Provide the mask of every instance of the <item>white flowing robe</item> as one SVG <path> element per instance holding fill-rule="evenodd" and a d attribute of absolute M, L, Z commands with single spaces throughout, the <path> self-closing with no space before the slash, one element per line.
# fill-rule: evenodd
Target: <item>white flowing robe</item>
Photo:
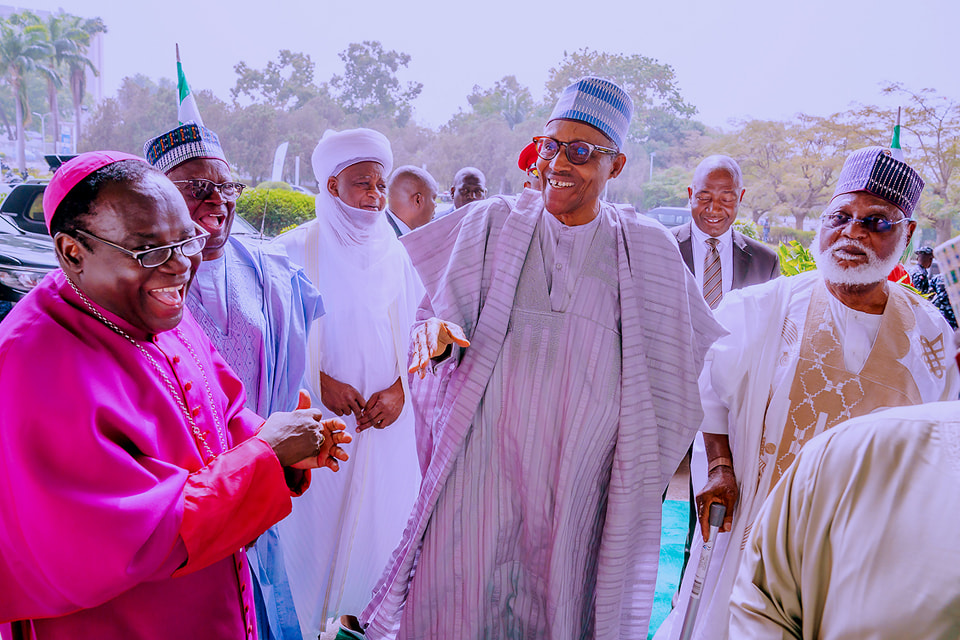
<path fill-rule="evenodd" d="M 960 507 L 960 401 L 892 409 L 853 420 L 810 441 L 764 503 L 748 541 L 731 599 L 731 637 L 770 640 L 784 639 L 865 640 L 920 638 L 927 640 L 955 640 L 960 634 L 960 548 L 956 544 Z"/>
<path fill-rule="evenodd" d="M 365 398 L 394 384 L 399 376 L 404 381 L 405 401 L 401 415 L 391 426 L 355 433 L 356 420 L 351 414 L 342 417 L 355 440 L 345 447 L 351 458 L 335 473 L 315 473 L 311 490 L 295 503 L 293 511 L 280 525 L 281 540 L 294 599 L 305 635 L 314 638 L 329 618 L 344 614 L 358 614 L 370 598 L 372 590 L 400 537 L 415 499 L 420 480 L 413 417 L 405 375 L 409 334 L 423 290 L 409 258 L 382 214 L 361 244 L 347 244 L 331 228 L 318 198 L 318 218 L 278 238 L 293 262 L 300 263 L 323 297 L 326 314 L 314 323 L 308 339 L 307 379 L 314 406 L 321 406 L 319 371 L 353 386 Z"/>
<path fill-rule="evenodd" d="M 555 304 L 564 290 L 555 272 L 549 294 L 536 229 L 545 213 L 540 194 L 527 189 L 519 199 L 495 198 L 468 206 L 403 237 L 428 290 L 419 317 L 435 316 L 462 325 L 472 344 L 454 351 L 423 384 L 417 383 L 418 438 L 424 481 L 402 543 L 363 617 L 369 638 L 401 637 L 588 637 L 606 639 L 646 635 L 656 576 L 662 491 L 690 442 L 701 415 L 696 379 L 707 347 L 720 331 L 681 259 L 674 239 L 657 223 L 639 219 L 631 209 L 602 204 L 593 251 L 607 252 L 584 260 L 580 282 L 588 284 L 570 298 L 566 319 Z M 484 594 L 486 586 L 501 592 Z"/>
<path fill-rule="evenodd" d="M 740 495 L 734 516 L 732 532 L 718 535 L 704 588 L 693 638 L 726 639 L 729 625 L 729 599 L 745 541 L 758 511 L 773 485 L 795 454 L 792 449 L 784 455 L 780 448 L 793 405 L 793 386 L 803 351 L 810 301 L 825 292 L 820 274 L 814 271 L 731 292 L 716 310 L 717 319 L 732 332 L 711 347 L 700 381 L 705 414 L 701 430 L 705 433 L 728 433 Z M 875 381 L 857 380 L 857 374 L 851 374 L 856 390 L 866 393 L 865 402 L 852 413 L 818 416 L 805 423 L 804 441 L 840 421 L 884 407 L 952 399 L 960 392 L 960 376 L 952 357 L 952 330 L 933 306 L 901 287 L 890 284 L 890 296 L 883 319 L 899 308 L 909 320 L 904 327 L 879 326 L 885 337 L 894 332 L 895 344 L 882 341 L 883 353 L 896 352 L 897 357 L 884 358 L 878 349 L 861 373 L 878 372 L 889 375 L 890 388 L 880 390 Z M 698 527 L 675 608 L 658 631 L 656 639 L 678 638 L 703 544 Z M 706 459 L 695 452 L 691 468 L 695 488 L 703 487 L 706 477 Z M 819 377 L 806 391 L 810 395 L 833 388 Z M 816 327 L 839 339 L 835 318 Z M 845 339 L 857 339 L 852 333 L 861 330 L 847 322 Z M 900 381 L 909 381 L 914 387 L 900 388 Z M 827 310 L 827 319 L 836 312 Z"/>

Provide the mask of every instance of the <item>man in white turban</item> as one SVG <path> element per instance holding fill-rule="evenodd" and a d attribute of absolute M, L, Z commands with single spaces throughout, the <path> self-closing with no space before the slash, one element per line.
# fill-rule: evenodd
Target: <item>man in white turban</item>
<path fill-rule="evenodd" d="M 311 396 L 357 430 L 351 463 L 335 481 L 317 478 L 311 500 L 299 504 L 281 528 L 291 586 L 305 636 L 313 637 L 327 628 L 327 620 L 342 614 L 357 614 L 369 600 L 373 588 L 399 539 L 417 494 L 420 480 L 406 372 L 407 344 L 423 287 L 404 249 L 385 218 L 386 182 L 394 161 L 389 141 L 380 133 L 367 129 L 326 132 L 313 153 L 312 164 L 321 191 L 316 200 L 317 218 L 277 238 L 294 262 L 301 264 L 322 295 L 327 313 L 313 324 L 308 342 L 307 375 Z"/>

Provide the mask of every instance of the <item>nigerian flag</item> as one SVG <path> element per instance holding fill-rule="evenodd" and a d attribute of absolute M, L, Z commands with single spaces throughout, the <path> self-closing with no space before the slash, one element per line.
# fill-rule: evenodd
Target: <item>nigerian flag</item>
<path fill-rule="evenodd" d="M 904 161 L 904 155 L 900 144 L 901 122 L 901 108 L 898 106 L 898 110 L 896 122 L 890 146 L 892 152 L 892 156 L 899 161 Z"/>
<path fill-rule="evenodd" d="M 179 102 L 178 107 L 178 120 L 180 125 L 193 122 L 202 127 L 203 123 L 195 99 L 190 90 L 189 85 L 185 77 L 180 59 L 178 43 L 176 50 Z"/>

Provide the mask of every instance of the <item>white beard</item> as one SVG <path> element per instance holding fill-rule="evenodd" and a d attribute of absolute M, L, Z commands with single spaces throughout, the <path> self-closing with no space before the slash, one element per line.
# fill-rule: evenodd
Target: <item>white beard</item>
<path fill-rule="evenodd" d="M 818 269 L 826 281 L 839 285 L 869 285 L 885 280 L 898 262 L 906 247 L 909 238 L 904 229 L 896 230 L 900 235 L 896 249 L 885 259 L 881 259 L 874 251 L 855 240 L 847 238 L 839 240 L 824 252 L 820 252 L 820 239 L 821 229 L 818 228 L 810 248 Z M 867 254 L 868 261 L 864 264 L 852 267 L 842 267 L 835 251 L 847 247 L 852 247 Z"/>

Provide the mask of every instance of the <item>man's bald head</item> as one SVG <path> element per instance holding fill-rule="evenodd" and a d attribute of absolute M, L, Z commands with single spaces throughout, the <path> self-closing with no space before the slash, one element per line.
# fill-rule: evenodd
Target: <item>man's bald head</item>
<path fill-rule="evenodd" d="M 405 165 L 396 169 L 390 179 L 388 186 L 388 201 L 391 212 L 403 221 L 411 230 L 424 225 L 431 221 L 435 208 L 435 199 L 439 190 L 436 180 L 425 170 L 411 165 Z"/>
<path fill-rule="evenodd" d="M 455 174 L 453 186 L 451 188 L 451 194 L 455 208 L 459 208 L 471 202 L 478 200 L 482 200 L 486 194 L 485 177 L 482 171 L 474 167 L 464 167 Z"/>

